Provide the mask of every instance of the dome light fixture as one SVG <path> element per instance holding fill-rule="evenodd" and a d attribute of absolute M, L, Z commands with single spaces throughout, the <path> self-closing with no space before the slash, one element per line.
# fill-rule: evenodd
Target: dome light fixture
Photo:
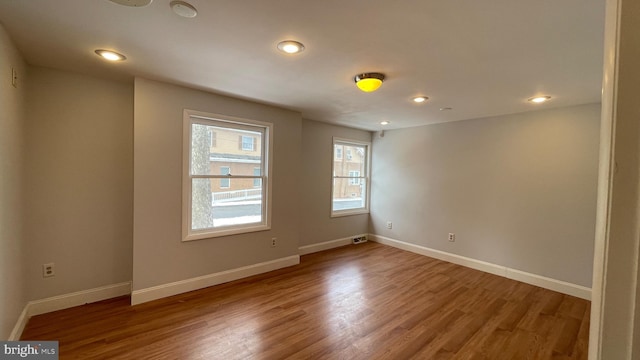
<path fill-rule="evenodd" d="M 528 99 L 528 102 L 535 103 L 537 103 L 536 104 L 545 102 L 551 99 L 551 97 L 549 96 L 537 96 Z"/>
<path fill-rule="evenodd" d="M 358 88 L 364 92 L 372 92 L 377 90 L 382 84 L 385 78 L 385 75 L 381 73 L 363 73 L 355 76 L 354 80 Z"/>
<path fill-rule="evenodd" d="M 277 48 L 281 51 L 288 54 L 296 54 L 302 52 L 305 48 L 303 44 L 299 42 L 292 40 L 285 40 L 277 44 Z"/>
<path fill-rule="evenodd" d="M 121 61 L 126 60 L 126 57 L 123 55 L 114 51 L 101 49 L 97 49 L 99 50 L 95 50 L 95 53 L 105 59 L 109 61 L 115 62 L 116 61 Z"/>
<path fill-rule="evenodd" d="M 416 103 L 422 103 L 428 100 L 429 98 L 425 96 L 417 96 L 413 98 L 412 97 L 412 101 Z"/>

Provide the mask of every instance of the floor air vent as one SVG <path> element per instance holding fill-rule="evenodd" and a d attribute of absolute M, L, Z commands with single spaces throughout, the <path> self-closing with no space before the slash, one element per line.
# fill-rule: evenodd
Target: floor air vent
<path fill-rule="evenodd" d="M 367 237 L 363 235 L 363 236 L 354 237 L 352 240 L 353 244 L 357 244 L 362 243 L 367 241 Z"/>

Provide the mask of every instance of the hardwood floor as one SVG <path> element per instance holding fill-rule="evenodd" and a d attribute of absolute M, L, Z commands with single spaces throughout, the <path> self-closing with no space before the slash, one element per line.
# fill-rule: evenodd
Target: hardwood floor
<path fill-rule="evenodd" d="M 300 265 L 209 288 L 131 307 L 127 296 L 32 317 L 23 333 L 22 340 L 59 340 L 61 359 L 405 359 L 587 359 L 590 305 L 588 301 L 378 244 L 370 242 L 303 256 Z"/>

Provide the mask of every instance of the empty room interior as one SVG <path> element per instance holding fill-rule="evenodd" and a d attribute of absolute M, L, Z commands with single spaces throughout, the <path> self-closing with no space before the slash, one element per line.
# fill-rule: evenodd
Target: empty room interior
<path fill-rule="evenodd" d="M 0 340 L 58 341 L 60 358 L 97 359 L 640 359 L 639 219 L 640 107 L 635 99 L 640 89 L 640 4 L 630 0 L 578 0 L 531 2 L 342 1 L 76 0 L 0 0 Z"/>

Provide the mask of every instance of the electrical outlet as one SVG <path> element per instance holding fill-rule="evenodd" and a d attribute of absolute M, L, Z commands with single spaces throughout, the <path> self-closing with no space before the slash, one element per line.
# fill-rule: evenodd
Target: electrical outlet
<path fill-rule="evenodd" d="M 55 267 L 54 263 L 48 263 L 42 265 L 43 275 L 43 277 L 51 277 L 55 276 Z"/>
<path fill-rule="evenodd" d="M 277 237 L 276 239 L 275 237 L 271 239 L 271 247 L 276 247 L 277 245 Z"/>
<path fill-rule="evenodd" d="M 387 221 L 386 225 L 387 229 L 392 229 L 393 224 L 392 223 L 391 221 Z"/>
<path fill-rule="evenodd" d="M 455 233 L 449 233 L 448 236 L 448 241 L 451 242 L 455 242 Z"/>

